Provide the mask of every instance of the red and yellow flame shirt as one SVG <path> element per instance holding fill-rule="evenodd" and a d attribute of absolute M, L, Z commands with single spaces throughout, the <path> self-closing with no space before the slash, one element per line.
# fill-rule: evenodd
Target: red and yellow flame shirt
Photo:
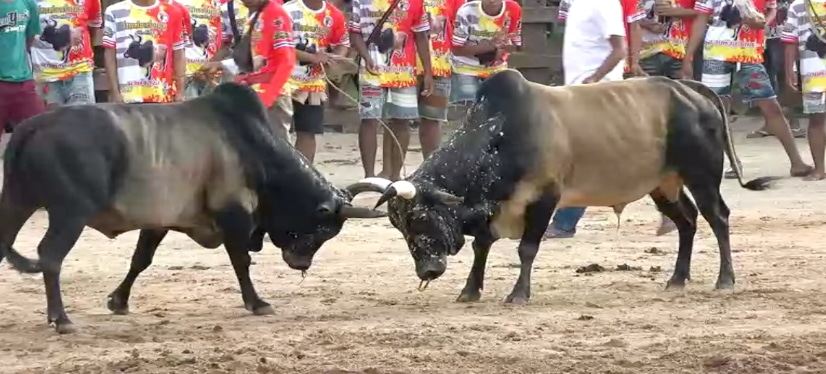
<path fill-rule="evenodd" d="M 93 52 L 89 29 L 102 27 L 101 6 L 100 0 L 37 0 L 42 30 L 41 34 L 36 37 L 31 49 L 31 60 L 35 79 L 39 82 L 50 82 L 66 80 L 80 73 L 92 72 L 93 66 Z"/>
<path fill-rule="evenodd" d="M 453 33 L 453 22 L 458 8 L 463 2 L 463 0 L 424 0 L 425 5 L 425 9 L 428 13 L 431 24 L 430 49 L 432 72 L 434 77 L 450 77 L 452 69 L 451 58 L 451 41 Z M 423 68 L 421 60 L 417 55 L 417 74 L 423 74 Z M 434 24 L 441 24 L 443 28 L 434 34 Z"/>
<path fill-rule="evenodd" d="M 368 72 L 364 67 L 364 60 L 361 61 L 361 72 L 358 76 L 363 83 L 378 87 L 392 87 L 399 88 L 417 86 L 417 80 L 416 74 L 417 54 L 413 34 L 417 32 L 422 33 L 430 30 L 430 22 L 422 0 L 399 0 L 397 5 L 383 26 L 383 30 L 390 29 L 399 38 L 404 38 L 404 43 L 402 49 L 387 51 L 381 54 L 374 43 L 367 47 L 378 70 L 378 75 Z M 389 8 L 394 0 L 353 0 L 351 18 L 349 22 L 349 32 L 360 34 L 366 39 L 371 33 L 380 18 Z"/>
<path fill-rule="evenodd" d="M 252 59 L 254 65 L 254 72 L 240 74 L 236 77 L 236 81 L 249 84 L 251 88 L 257 92 L 264 105 L 269 108 L 274 105 L 279 96 L 289 96 L 293 91 L 288 81 L 296 64 L 296 59 L 292 31 L 292 23 L 290 17 L 281 5 L 274 1 L 269 1 L 264 8 L 249 14 L 248 19 L 244 26 L 244 30 L 248 30 L 252 27 L 250 38 Z M 231 58 L 221 62 L 227 69 L 237 73 L 239 68 Z M 253 19 L 258 21 L 252 26 Z M 258 12 L 260 16 L 255 19 Z"/>
<path fill-rule="evenodd" d="M 297 43 L 301 43 L 307 48 L 314 46 L 317 51 L 326 51 L 328 47 L 349 46 L 349 38 L 345 18 L 342 12 L 333 5 L 325 1 L 321 9 L 313 10 L 307 7 L 302 0 L 295 0 L 284 4 L 284 9 L 289 15 L 293 24 L 293 40 Z M 292 73 L 290 84 L 296 90 L 306 92 L 325 92 L 327 87 L 324 73 L 321 67 L 316 64 L 302 66 L 296 65 Z"/>
<path fill-rule="evenodd" d="M 704 59 L 729 62 L 750 63 L 762 63 L 765 44 L 764 29 L 752 29 L 745 25 L 741 25 L 734 28 L 728 28 L 725 21 L 720 19 L 720 13 L 726 5 L 734 5 L 732 0 L 697 0 L 693 9 L 701 13 L 712 16 L 712 23 L 707 29 L 704 46 Z M 757 11 L 763 13 L 766 9 L 777 8 L 776 0 L 751 0 Z"/>
<path fill-rule="evenodd" d="M 129 0 L 125 0 L 107 7 L 104 13 L 103 48 L 116 49 L 118 82 L 121 95 L 125 103 L 170 102 L 174 100 L 173 83 L 174 74 L 170 71 L 172 51 L 184 49 L 187 42 L 183 24 L 184 16 L 178 6 L 160 1 L 149 7 L 138 6 Z"/>
<path fill-rule="evenodd" d="M 184 6 L 189 16 L 189 20 L 184 20 L 189 41 L 185 51 L 186 61 L 186 75 L 190 76 L 201 68 L 204 63 L 211 60 L 217 51 L 221 47 L 222 39 L 222 15 L 221 11 L 222 4 L 222 0 L 173 0 Z"/>
<path fill-rule="evenodd" d="M 481 1 L 475 0 L 466 3 L 459 8 L 456 15 L 452 39 L 452 46 L 463 46 L 469 44 L 477 44 L 492 40 L 499 35 L 504 35 L 511 44 L 518 47 L 522 45 L 521 30 L 522 8 L 513 0 L 504 0 L 500 14 L 490 15 L 483 10 Z M 455 56 L 452 58 L 454 73 L 484 78 L 496 72 L 507 68 L 507 59 L 509 54 L 505 53 L 502 58 L 488 65 L 482 65 L 477 57 Z"/>

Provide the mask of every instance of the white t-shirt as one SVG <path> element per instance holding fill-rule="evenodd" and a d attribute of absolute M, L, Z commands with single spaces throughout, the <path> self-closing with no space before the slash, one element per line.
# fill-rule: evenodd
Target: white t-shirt
<path fill-rule="evenodd" d="M 572 2 L 567 14 L 563 46 L 563 66 L 566 85 L 578 84 L 593 74 L 611 53 L 612 48 L 608 39 L 612 36 L 626 36 L 624 18 L 621 4 L 619 0 L 577 0 Z M 623 80 L 624 62 L 620 62 L 603 80 Z"/>

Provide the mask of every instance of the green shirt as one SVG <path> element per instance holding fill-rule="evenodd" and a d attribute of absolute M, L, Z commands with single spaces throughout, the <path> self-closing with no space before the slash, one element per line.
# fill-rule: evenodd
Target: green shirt
<path fill-rule="evenodd" d="M 15 82 L 20 82 L 33 79 L 32 69 L 26 40 L 41 33 L 41 28 L 38 9 L 33 0 L 0 0 L 0 52 L 0 81 Z"/>

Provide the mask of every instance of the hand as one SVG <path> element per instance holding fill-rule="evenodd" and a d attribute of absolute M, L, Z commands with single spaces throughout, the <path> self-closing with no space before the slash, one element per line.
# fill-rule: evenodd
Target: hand
<path fill-rule="evenodd" d="M 331 60 L 331 58 L 326 52 L 322 51 L 318 51 L 318 52 L 312 54 L 313 64 L 328 64 Z"/>
<path fill-rule="evenodd" d="M 432 35 L 440 35 L 444 30 L 446 22 L 446 18 L 443 16 L 438 16 L 434 17 L 431 17 L 431 31 L 430 31 Z"/>
<path fill-rule="evenodd" d="M 648 28 L 649 31 L 656 34 L 660 34 L 664 33 L 667 29 L 667 25 L 660 23 L 651 24 Z"/>
<path fill-rule="evenodd" d="M 70 36 L 70 45 L 73 46 L 77 46 L 81 44 L 82 44 L 83 38 L 82 28 L 76 27 L 71 29 Z"/>
<path fill-rule="evenodd" d="M 154 53 L 153 60 L 155 63 L 163 61 L 163 60 L 166 56 L 167 48 L 167 46 L 163 45 L 156 45 L 154 49 Z"/>
<path fill-rule="evenodd" d="M 599 82 L 600 78 L 595 75 L 593 75 L 586 78 L 581 82 L 584 84 L 588 84 L 595 83 Z"/>
<path fill-rule="evenodd" d="M 687 60 L 683 60 L 681 69 L 680 70 L 680 76 L 684 79 L 692 80 L 694 79 L 693 68 L 693 61 Z"/>
<path fill-rule="evenodd" d="M 497 63 L 498 62 L 503 60 L 506 53 L 507 55 L 508 51 L 506 49 L 502 48 L 497 48 L 496 51 L 495 57 L 493 62 L 492 65 Z"/>
<path fill-rule="evenodd" d="M 120 92 L 116 90 L 114 90 L 109 92 L 109 102 L 116 103 L 124 103 L 124 101 Z"/>
<path fill-rule="evenodd" d="M 753 18 L 744 18 L 742 23 L 747 26 L 751 29 L 756 30 L 761 30 L 765 28 L 766 24 L 765 19 Z"/>
<path fill-rule="evenodd" d="M 247 85 L 250 83 L 247 80 L 248 74 L 244 73 L 239 73 L 241 74 L 236 75 L 234 81 L 237 83 Z"/>
<path fill-rule="evenodd" d="M 368 55 L 362 59 L 364 60 L 365 68 L 366 69 L 368 73 L 375 75 L 379 75 L 380 73 L 376 64 L 372 59 L 372 57 Z"/>
<path fill-rule="evenodd" d="M 396 50 L 402 50 L 404 47 L 407 38 L 407 34 L 406 34 L 402 32 L 396 32 L 394 35 L 394 40 L 393 49 Z"/>
<path fill-rule="evenodd" d="M 222 70 L 222 66 L 220 62 L 211 61 L 203 64 L 200 69 L 193 74 L 193 77 L 200 80 L 205 80 L 203 81 L 209 80 L 213 77 L 220 71 Z"/>
<path fill-rule="evenodd" d="M 787 76 L 786 83 L 788 87 L 795 91 L 800 91 L 799 83 L 797 74 L 793 73 L 791 74 L 787 74 Z"/>
<path fill-rule="evenodd" d="M 630 65 L 630 73 L 634 76 L 641 77 L 645 77 L 649 75 L 645 71 L 638 62 L 632 62 Z"/>
<path fill-rule="evenodd" d="M 657 2 L 654 6 L 654 13 L 658 16 L 674 16 L 678 13 L 680 8 L 672 6 L 669 2 Z"/>
<path fill-rule="evenodd" d="M 423 78 L 423 83 L 421 93 L 421 95 L 426 97 L 431 95 L 433 93 L 434 89 L 434 81 L 432 75 L 433 74 L 425 74 Z"/>

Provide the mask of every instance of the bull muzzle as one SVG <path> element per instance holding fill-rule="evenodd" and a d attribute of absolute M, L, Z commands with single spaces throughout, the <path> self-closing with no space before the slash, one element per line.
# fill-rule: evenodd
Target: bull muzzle
<path fill-rule="evenodd" d="M 417 276 L 423 281 L 428 282 L 436 279 L 445 273 L 447 261 L 446 256 L 442 255 L 430 257 L 416 261 L 415 265 Z"/>

